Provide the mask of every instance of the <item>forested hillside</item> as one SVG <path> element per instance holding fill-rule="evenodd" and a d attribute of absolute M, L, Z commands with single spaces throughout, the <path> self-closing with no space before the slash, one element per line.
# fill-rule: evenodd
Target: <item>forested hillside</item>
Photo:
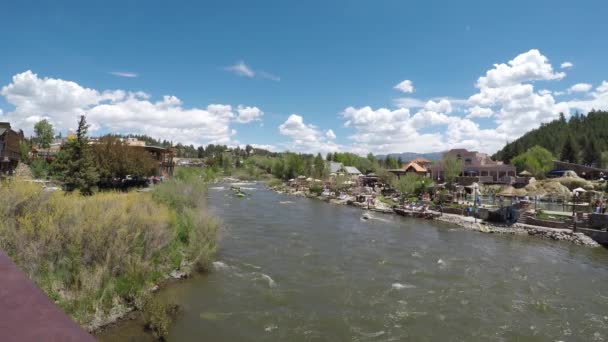
<path fill-rule="evenodd" d="M 600 166 L 602 162 L 602 152 L 608 151 L 608 111 L 592 111 L 586 115 L 575 114 L 567 121 L 562 113 L 560 118 L 531 131 L 507 145 L 493 156 L 494 159 L 508 162 L 516 156 L 537 145 L 549 150 L 557 159 L 577 163 Z"/>

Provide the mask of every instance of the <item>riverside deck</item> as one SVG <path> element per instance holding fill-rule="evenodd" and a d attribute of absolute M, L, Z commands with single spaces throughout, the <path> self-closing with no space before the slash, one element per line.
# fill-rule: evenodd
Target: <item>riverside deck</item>
<path fill-rule="evenodd" d="M 94 341 L 94 338 L 74 322 L 41 291 L 13 262 L 4 252 L 0 249 L 0 341 L 8 342 L 17 341 L 21 342 L 38 341 Z"/>

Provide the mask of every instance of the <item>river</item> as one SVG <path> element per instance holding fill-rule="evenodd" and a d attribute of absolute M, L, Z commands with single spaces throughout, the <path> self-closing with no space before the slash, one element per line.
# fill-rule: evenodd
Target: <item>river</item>
<path fill-rule="evenodd" d="M 158 295 L 182 306 L 182 311 L 170 328 L 169 341 L 541 341 L 608 341 L 608 251 L 603 248 L 589 248 L 537 238 L 489 234 L 467 231 L 445 224 L 376 213 L 368 221 L 361 218 L 362 210 L 303 198 L 295 198 L 265 190 L 262 184 L 241 184 L 251 196 L 243 198 L 233 197 L 228 185 L 210 187 L 210 210 L 222 220 L 225 226 L 218 258 L 213 271 L 169 286 Z M 98 337 L 108 341 L 143 341 L 151 339 L 135 321 L 129 321 L 107 331 Z"/>

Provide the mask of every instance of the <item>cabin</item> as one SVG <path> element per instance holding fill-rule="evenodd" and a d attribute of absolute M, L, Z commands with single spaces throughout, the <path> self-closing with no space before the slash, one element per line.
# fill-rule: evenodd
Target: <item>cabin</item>
<path fill-rule="evenodd" d="M 416 158 L 419 159 L 423 159 L 422 164 L 419 164 L 415 159 L 409 162 L 400 169 L 393 169 L 387 170 L 397 176 L 398 180 L 401 175 L 406 175 L 404 174 L 411 173 L 416 174 L 425 177 L 429 177 L 429 171 L 427 167 L 430 164 L 430 161 L 426 161 L 429 163 L 425 163 L 426 160 L 423 158 Z M 427 166 L 422 166 L 426 164 Z"/>
<path fill-rule="evenodd" d="M 158 169 L 157 176 L 169 177 L 173 175 L 175 164 L 173 160 L 174 156 L 174 152 L 172 149 L 155 146 L 144 146 L 144 149 L 149 152 L 151 157 L 158 162 Z"/>
<path fill-rule="evenodd" d="M 20 160 L 21 153 L 20 152 L 20 145 L 24 140 L 24 135 L 22 130 L 17 131 L 13 130 L 8 122 L 0 122 L 0 175 L 12 175 L 17 167 Z"/>
<path fill-rule="evenodd" d="M 327 162 L 327 167 L 329 170 L 330 175 L 345 175 L 353 177 L 357 177 L 362 176 L 362 174 L 356 167 L 350 166 L 344 166 L 343 163 L 335 162 Z"/>

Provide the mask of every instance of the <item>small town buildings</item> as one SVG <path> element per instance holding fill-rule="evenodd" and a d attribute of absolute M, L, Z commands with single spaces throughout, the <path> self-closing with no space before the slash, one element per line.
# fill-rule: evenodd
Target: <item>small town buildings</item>
<path fill-rule="evenodd" d="M 20 160 L 21 153 L 20 152 L 20 144 L 24 139 L 24 135 L 22 130 L 17 131 L 13 130 L 8 122 L 0 122 L 0 174 L 9 175 L 13 174 Z"/>
<path fill-rule="evenodd" d="M 444 157 L 452 157 L 463 162 L 463 170 L 460 177 L 466 177 L 477 178 L 474 181 L 482 183 L 498 183 L 511 184 L 515 182 L 516 174 L 516 170 L 515 166 L 505 164 L 501 161 L 493 161 L 487 154 L 474 151 L 469 151 L 465 149 L 453 149 L 445 153 Z M 430 169 L 432 179 L 440 183 L 445 180 L 445 176 L 443 166 L 441 162 L 436 162 Z"/>

